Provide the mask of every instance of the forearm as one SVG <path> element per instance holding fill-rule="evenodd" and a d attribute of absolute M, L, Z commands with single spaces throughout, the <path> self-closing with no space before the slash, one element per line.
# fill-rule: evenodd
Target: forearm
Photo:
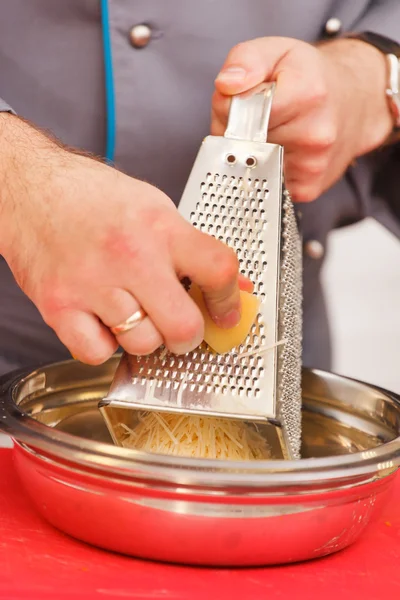
<path fill-rule="evenodd" d="M 10 196 L 10 172 L 13 163 L 13 159 L 11 149 L 11 135 L 10 130 L 13 126 L 12 121 L 16 118 L 7 112 L 1 112 L 0 115 L 0 254 L 4 255 L 7 246 L 9 242 L 9 237 L 10 220 L 13 214 L 12 193 Z"/>
<path fill-rule="evenodd" d="M 3 112 L 0 116 L 0 254 L 7 256 L 7 250 L 14 242 L 17 234 L 19 217 L 26 201 L 32 202 L 34 197 L 39 196 L 35 192 L 45 184 L 49 184 L 51 170 L 57 156 L 62 150 L 55 142 L 24 120 L 12 114 Z M 45 195 L 45 190 L 41 189 L 41 194 Z"/>

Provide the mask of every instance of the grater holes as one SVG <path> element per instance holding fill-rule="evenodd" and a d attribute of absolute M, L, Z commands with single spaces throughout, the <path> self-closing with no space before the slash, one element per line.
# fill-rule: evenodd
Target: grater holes
<path fill-rule="evenodd" d="M 266 180 L 248 178 L 208 173 L 200 187 L 200 199 L 190 216 L 191 222 L 204 231 L 206 225 L 208 233 L 235 249 L 240 263 L 240 272 L 253 280 L 256 288 L 266 262 L 263 235 L 260 231 L 267 222 L 267 213 L 265 201 L 267 195 Z M 241 394 L 249 394 L 249 389 L 253 390 L 253 398 L 256 394 L 255 390 L 261 388 L 260 383 L 263 377 L 262 364 L 258 364 L 254 355 L 241 358 L 240 354 L 250 353 L 259 347 L 264 333 L 260 328 L 263 324 L 260 315 L 241 348 L 234 350 L 223 357 L 201 353 L 189 355 L 187 364 L 196 375 L 190 382 L 196 390 L 206 389 L 209 393 L 220 389 L 229 394 L 238 395 L 241 387 Z M 246 381 L 242 377 L 250 377 L 252 382 Z M 248 240 L 245 248 L 243 244 L 244 239 Z M 182 369 L 175 366 L 175 370 L 181 371 Z M 253 339 L 257 335 L 256 345 Z M 207 218 L 208 213 L 213 216 Z"/>
<path fill-rule="evenodd" d="M 265 287 L 263 282 L 261 281 L 262 280 L 258 281 L 256 285 L 257 291 L 261 293 L 265 291 Z"/>

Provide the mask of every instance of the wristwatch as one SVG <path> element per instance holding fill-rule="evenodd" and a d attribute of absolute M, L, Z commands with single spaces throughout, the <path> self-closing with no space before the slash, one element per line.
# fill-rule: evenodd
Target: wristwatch
<path fill-rule="evenodd" d="M 383 53 L 386 57 L 388 68 L 388 82 L 386 90 L 386 94 L 393 117 L 394 121 L 394 127 L 393 132 L 388 141 L 391 142 L 400 139 L 400 44 L 388 38 L 372 32 L 364 32 L 360 33 L 353 33 L 345 34 L 343 37 L 350 39 L 354 39 L 362 41 L 375 47 Z"/>

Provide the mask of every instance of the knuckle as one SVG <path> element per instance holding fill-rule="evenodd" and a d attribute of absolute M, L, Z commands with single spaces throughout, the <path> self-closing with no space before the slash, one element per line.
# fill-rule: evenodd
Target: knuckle
<path fill-rule="evenodd" d="M 233 47 L 228 54 L 225 64 L 225 67 L 230 64 L 232 65 L 243 64 L 253 64 L 258 62 L 264 58 L 261 54 L 259 40 L 249 40 L 247 41 L 240 42 Z"/>
<path fill-rule="evenodd" d="M 214 269 L 211 284 L 212 287 L 218 286 L 224 288 L 232 285 L 237 277 L 239 269 L 239 262 L 236 253 L 231 249 L 226 247 L 220 249 L 214 253 L 213 262 Z"/>
<path fill-rule="evenodd" d="M 170 227 L 171 229 L 171 210 L 159 202 L 149 202 L 149 206 L 138 211 L 133 207 L 124 214 L 123 220 L 115 226 L 108 229 L 102 240 L 102 244 L 103 254 L 107 257 L 111 256 L 115 260 L 121 261 L 121 256 L 129 260 L 133 265 L 138 264 L 142 265 L 142 261 L 147 257 L 152 248 L 163 245 L 164 240 L 168 238 Z"/>
<path fill-rule="evenodd" d="M 295 198 L 297 202 L 302 202 L 306 203 L 311 202 L 316 199 L 317 196 L 311 187 L 306 187 L 308 188 L 298 189 L 300 190 L 295 190 L 294 194 L 294 198 Z"/>
<path fill-rule="evenodd" d="M 318 194 L 314 188 L 310 186 L 297 186 L 295 185 L 290 188 L 293 199 L 295 202 L 304 203 L 308 203 L 316 199 Z"/>
<path fill-rule="evenodd" d="M 86 364 L 92 365 L 96 366 L 102 364 L 110 358 L 116 349 L 116 345 L 98 340 L 94 340 L 83 332 L 76 328 L 72 327 L 67 333 L 68 339 L 66 344 L 73 355 Z"/>
<path fill-rule="evenodd" d="M 307 162 L 300 166 L 301 171 L 307 176 L 312 177 L 317 177 L 323 174 L 327 167 L 327 161 L 321 159 L 317 161 L 311 161 Z"/>
<path fill-rule="evenodd" d="M 245 52 L 247 52 L 248 46 L 248 42 L 240 42 L 234 46 L 231 50 L 228 55 L 228 60 L 231 58 L 238 57 L 236 56 L 241 55 Z"/>
<path fill-rule="evenodd" d="M 133 355 L 143 356 L 151 354 L 161 346 L 163 342 L 162 338 L 156 337 L 149 337 L 144 339 L 138 338 L 131 341 L 123 342 L 123 344 L 121 339 L 121 344 L 127 352 Z"/>
<path fill-rule="evenodd" d="M 328 89 L 326 84 L 323 80 L 318 82 L 314 82 L 308 89 L 308 96 L 309 100 L 314 106 L 318 106 L 322 104 L 327 100 L 328 94 Z"/>
<path fill-rule="evenodd" d="M 103 323 L 108 326 L 114 326 L 123 321 L 123 319 L 134 313 L 139 307 L 139 305 L 134 296 L 132 295 L 124 289 L 114 286 L 102 286 L 96 290 L 98 298 L 102 308 Z"/>
<path fill-rule="evenodd" d="M 150 230 L 159 233 L 168 232 L 170 225 L 170 219 L 171 211 L 164 206 L 159 206 L 161 205 L 157 202 L 152 206 L 148 206 L 144 209 L 142 209 L 141 222 L 141 226 L 145 226 Z"/>
<path fill-rule="evenodd" d="M 161 335 L 149 318 L 146 318 L 137 328 L 120 336 L 118 340 L 127 352 L 134 355 L 146 355 L 150 354 L 163 344 L 163 339 Z"/>
<path fill-rule="evenodd" d="M 85 363 L 93 366 L 97 366 L 102 364 L 112 357 L 113 351 L 105 352 L 100 353 L 97 349 L 97 351 L 89 352 L 82 356 L 81 361 Z"/>
<path fill-rule="evenodd" d="M 195 339 L 200 338 L 203 331 L 204 323 L 201 314 L 196 314 L 197 312 L 192 315 L 181 319 L 176 323 L 172 333 L 168 337 L 168 343 L 172 345 L 190 344 Z"/>
<path fill-rule="evenodd" d="M 306 203 L 310 202 L 310 196 L 307 190 L 301 190 L 303 189 L 297 190 L 295 189 L 293 192 L 293 198 L 298 202 L 302 203 Z"/>
<path fill-rule="evenodd" d="M 331 148 L 335 143 L 337 139 L 337 131 L 335 127 L 331 125 L 326 124 L 322 127 L 316 128 L 310 134 L 308 141 L 308 145 L 316 149 L 321 150 L 327 150 Z"/>
<path fill-rule="evenodd" d="M 36 300 L 37 304 L 46 323 L 50 325 L 57 319 L 59 314 L 70 306 L 70 302 L 68 298 L 68 293 L 64 286 L 55 284 L 43 284 Z"/>
<path fill-rule="evenodd" d="M 116 258 L 120 259 L 122 257 L 128 258 L 134 262 L 141 259 L 142 253 L 142 249 L 139 238 L 131 233 L 122 231 L 122 228 L 110 228 L 107 232 L 102 241 L 103 254 L 108 257 Z"/>

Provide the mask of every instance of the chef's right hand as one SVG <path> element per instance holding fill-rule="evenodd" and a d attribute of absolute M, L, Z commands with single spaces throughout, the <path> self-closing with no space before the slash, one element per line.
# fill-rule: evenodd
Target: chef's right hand
<path fill-rule="evenodd" d="M 204 324 L 201 314 L 180 283 L 181 278 L 188 277 L 202 288 L 211 315 L 221 327 L 232 327 L 240 320 L 240 306 L 237 259 L 234 253 L 219 241 L 198 231 L 182 218 L 169 198 L 155 187 L 134 179 L 98 161 L 66 149 L 17 117 L 0 113 L 0 251 L 7 261 L 19 285 L 37 307 L 46 323 L 52 327 L 74 357 L 89 364 L 98 364 L 108 359 L 120 344 L 131 354 L 148 354 L 164 343 L 172 352 L 180 354 L 192 350 L 202 341 Z M 141 306 L 148 315 L 136 328 L 115 337 L 109 330 L 129 318 Z"/>

